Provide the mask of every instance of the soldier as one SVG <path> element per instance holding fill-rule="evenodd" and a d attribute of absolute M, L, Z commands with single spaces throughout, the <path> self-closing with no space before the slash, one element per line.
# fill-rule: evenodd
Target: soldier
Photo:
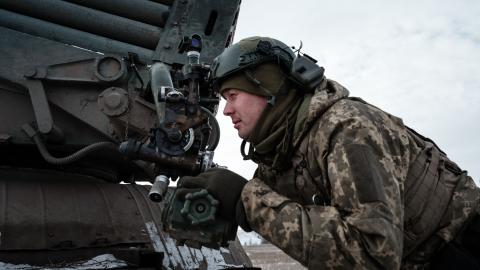
<path fill-rule="evenodd" d="M 311 63 L 309 57 L 297 55 L 286 45 L 278 40 L 262 37 L 252 37 L 240 41 L 227 49 L 215 59 L 212 69 L 212 79 L 227 102 L 223 114 L 231 117 L 234 127 L 243 141 L 241 150 L 245 159 L 251 159 L 259 166 L 250 182 L 227 170 L 214 169 L 194 177 L 183 177 L 178 184 L 180 189 L 207 188 L 220 202 L 220 215 L 248 231 L 253 230 L 310 269 L 424 269 L 478 269 L 480 256 L 477 242 L 480 223 L 477 217 L 480 193 L 471 177 L 448 158 L 434 142 L 404 125 L 402 120 L 358 98 L 350 97 L 348 90 L 338 83 L 323 76 L 323 69 Z M 298 67 L 298 62 L 311 64 Z"/>

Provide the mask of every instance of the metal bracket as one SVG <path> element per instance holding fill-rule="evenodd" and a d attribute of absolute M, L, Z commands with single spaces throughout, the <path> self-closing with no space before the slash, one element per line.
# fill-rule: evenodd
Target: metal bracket
<path fill-rule="evenodd" d="M 54 125 L 47 97 L 41 81 L 37 80 L 28 79 L 32 72 L 25 74 L 26 80 L 26 86 L 29 92 L 36 120 L 38 131 L 43 134 L 47 135 L 51 133 L 54 129 Z"/>
<path fill-rule="evenodd" d="M 45 90 L 44 89 L 43 84 L 40 80 L 30 79 L 31 75 L 35 75 L 35 70 L 26 73 L 25 76 L 26 77 L 25 84 L 29 92 L 30 97 L 32 104 L 35 118 L 37 125 L 38 130 L 41 134 L 46 135 L 48 140 L 51 142 L 60 144 L 64 142 L 64 134 L 61 129 L 54 125 L 54 123 Z"/>
<path fill-rule="evenodd" d="M 25 75 L 27 78 L 54 81 L 64 81 L 90 83 L 113 83 L 123 78 L 126 73 L 126 64 L 122 59 L 116 56 L 108 55 L 102 55 L 102 56 L 63 63 L 56 64 L 48 66 L 37 67 L 29 71 Z"/>
<path fill-rule="evenodd" d="M 122 79 L 126 73 L 126 66 L 123 60 L 117 56 L 103 55 L 98 57 L 85 59 L 45 66 L 39 66 L 31 69 L 24 73 L 25 81 L 25 85 L 28 89 L 31 100 L 38 129 L 41 134 L 47 135 L 49 140 L 55 142 L 59 143 L 64 140 L 63 133 L 59 128 L 55 126 L 50 109 L 48 99 L 43 84 L 43 80 L 52 81 L 74 82 L 91 83 L 113 83 Z"/>

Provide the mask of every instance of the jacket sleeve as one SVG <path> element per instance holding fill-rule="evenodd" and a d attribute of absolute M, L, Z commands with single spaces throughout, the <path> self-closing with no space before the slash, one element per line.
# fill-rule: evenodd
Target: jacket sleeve
<path fill-rule="evenodd" d="M 320 140 L 328 137 L 330 150 L 316 155 L 320 167 L 328 170 L 325 174 L 330 184 L 331 202 L 330 206 L 300 205 L 274 191 L 258 178 L 252 179 L 242 191 L 242 198 L 249 223 L 253 229 L 269 241 L 306 266 L 310 269 L 400 269 L 403 245 L 403 209 L 402 205 L 403 181 L 406 175 L 405 166 L 407 153 L 399 146 L 406 142 L 398 141 L 394 143 L 395 138 L 402 140 L 402 132 L 383 125 L 384 121 L 375 121 L 361 116 L 333 120 L 330 127 L 323 125 L 323 130 L 314 136 Z M 318 147 L 312 151 L 322 150 Z"/>

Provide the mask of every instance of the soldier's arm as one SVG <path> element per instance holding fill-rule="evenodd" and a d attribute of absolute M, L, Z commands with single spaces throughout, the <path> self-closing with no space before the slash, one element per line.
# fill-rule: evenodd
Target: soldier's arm
<path fill-rule="evenodd" d="M 358 118 L 338 119 L 326 132 L 335 131 L 328 134 L 318 134 L 318 137 L 330 136 L 330 151 L 326 156 L 318 154 L 318 163 L 324 163 L 324 167 L 328 167 L 328 180 L 331 186 L 331 206 L 303 206 L 288 199 L 272 190 L 259 179 L 252 179 L 243 190 L 242 197 L 247 214 L 247 218 L 252 228 L 268 240 L 311 269 L 347 269 L 351 268 L 372 269 L 396 269 L 400 267 L 403 245 L 403 237 L 402 233 L 403 215 L 401 195 L 403 187 L 401 186 L 403 171 L 395 167 L 400 164 L 407 153 L 391 153 L 397 151 L 391 137 L 397 135 L 394 130 L 385 130 L 377 124 L 382 121 L 372 121 L 360 113 Z"/>

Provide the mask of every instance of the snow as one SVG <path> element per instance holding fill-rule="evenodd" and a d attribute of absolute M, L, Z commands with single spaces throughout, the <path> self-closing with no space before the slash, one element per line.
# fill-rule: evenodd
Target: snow
<path fill-rule="evenodd" d="M 242 246 L 259 245 L 264 241 L 258 234 L 254 232 L 250 232 L 248 233 L 239 228 L 237 232 L 237 235 Z"/>

